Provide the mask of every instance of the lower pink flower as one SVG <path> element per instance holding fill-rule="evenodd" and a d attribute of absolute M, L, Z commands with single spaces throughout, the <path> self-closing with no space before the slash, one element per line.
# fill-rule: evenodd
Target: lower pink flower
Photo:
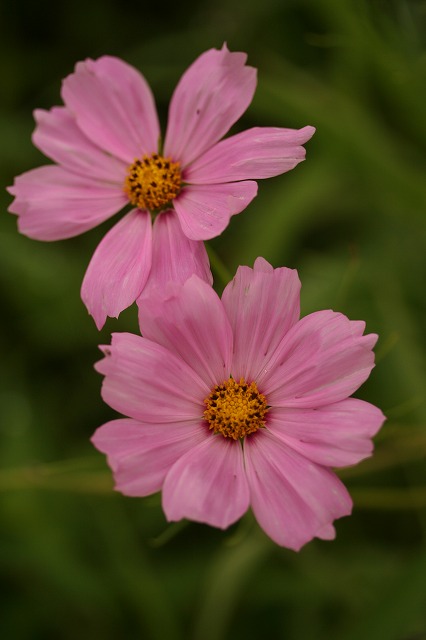
<path fill-rule="evenodd" d="M 101 395 L 112 408 L 129 417 L 115 420 L 100 427 L 93 436 L 93 444 L 107 455 L 119 491 L 130 496 L 145 496 L 161 490 L 164 511 L 169 522 L 186 518 L 224 529 L 236 521 L 251 507 L 260 526 L 277 544 L 297 550 L 314 537 L 332 539 L 335 535 L 333 520 L 351 513 L 352 502 L 346 488 L 330 468 L 351 465 L 369 456 L 373 448 L 371 438 L 385 421 L 381 411 L 369 403 L 349 397 L 365 381 L 374 365 L 373 347 L 378 337 L 373 334 L 363 335 L 365 324 L 329 310 L 317 312 L 299 320 L 300 283 L 296 271 L 285 268 L 274 269 L 260 257 L 252 269 L 241 266 L 220 299 L 210 286 L 194 275 L 182 285 L 171 283 L 166 292 L 154 291 L 139 308 L 142 337 L 126 333 L 113 335 L 111 346 L 103 347 L 105 357 L 96 367 L 105 377 Z"/>

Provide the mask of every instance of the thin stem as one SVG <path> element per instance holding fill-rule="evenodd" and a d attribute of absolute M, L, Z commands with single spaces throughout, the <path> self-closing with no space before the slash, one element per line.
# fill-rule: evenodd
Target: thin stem
<path fill-rule="evenodd" d="M 210 261 L 211 267 L 214 273 L 222 283 L 224 287 L 229 283 L 232 278 L 232 275 L 227 267 L 219 256 L 215 249 L 211 245 L 205 244 L 206 248 Z"/>
<path fill-rule="evenodd" d="M 96 469 L 90 470 L 86 469 L 93 463 L 93 459 L 77 459 L 60 463 L 35 465 L 26 467 L 4 470 L 0 473 L 0 492 L 9 491 L 32 490 L 37 489 L 41 490 L 114 496 L 112 477 L 109 472 Z M 355 505 L 360 509 L 401 510 L 426 508 L 426 487 L 420 486 L 414 486 L 404 489 L 397 488 L 387 489 L 373 487 L 357 488 L 350 489 Z M 152 542 L 153 546 L 161 546 L 181 531 L 187 524 L 179 523 L 168 528 Z M 241 531 L 236 532 L 236 540 L 245 537 L 245 527 L 250 528 L 250 517 L 246 522 L 242 521 Z M 158 497 L 152 496 L 152 501 L 145 499 L 145 507 L 157 505 Z M 83 470 L 77 468 L 78 463 L 82 466 Z M 231 547 L 234 540 L 230 539 Z"/>

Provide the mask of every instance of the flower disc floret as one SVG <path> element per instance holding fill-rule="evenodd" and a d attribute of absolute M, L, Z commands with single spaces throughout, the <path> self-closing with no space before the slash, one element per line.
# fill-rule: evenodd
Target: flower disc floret
<path fill-rule="evenodd" d="M 131 204 L 141 209 L 148 209 L 153 210 L 161 208 L 171 202 L 179 193 L 181 189 L 181 174 L 179 162 L 173 162 L 168 156 L 167 158 L 155 153 L 150 155 L 144 155 L 141 159 L 137 159 L 129 166 L 127 176 L 125 180 L 124 190 Z"/>
<path fill-rule="evenodd" d="M 255 382 L 247 384 L 243 377 L 237 383 L 232 377 L 223 383 L 215 386 L 210 394 L 204 401 L 207 407 L 204 413 L 204 417 L 215 434 L 221 433 L 225 438 L 240 439 L 252 433 L 265 426 L 265 416 L 268 410 L 265 396 L 260 393 Z"/>

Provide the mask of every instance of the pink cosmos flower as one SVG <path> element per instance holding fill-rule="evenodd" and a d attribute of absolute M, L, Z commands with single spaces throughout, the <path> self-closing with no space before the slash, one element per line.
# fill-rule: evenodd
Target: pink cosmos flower
<path fill-rule="evenodd" d="M 251 507 L 260 526 L 278 544 L 297 550 L 314 537 L 332 539 L 335 535 L 333 520 L 351 513 L 352 502 L 343 484 L 329 468 L 352 465 L 372 454 L 372 438 L 385 420 L 380 410 L 367 402 L 349 397 L 365 381 L 374 365 L 373 349 L 377 335 L 362 335 L 366 324 L 330 310 L 313 313 L 299 320 L 299 280 L 296 271 L 285 268 L 274 269 L 260 257 L 252 269 L 241 266 L 220 299 L 211 287 L 194 275 L 182 285 L 170 284 L 167 294 L 153 294 L 140 309 L 140 325 L 143 337 L 125 333 L 113 335 L 111 346 L 103 347 L 105 358 L 97 364 L 97 370 L 104 375 L 102 397 L 112 408 L 129 417 L 114 420 L 100 427 L 93 436 L 93 444 L 107 455 L 119 491 L 130 496 L 145 496 L 161 490 L 163 507 L 169 522 L 186 518 L 226 529 Z"/>
<path fill-rule="evenodd" d="M 219 235 L 228 224 L 231 216 L 242 211 L 256 195 L 257 185 L 254 179 L 271 177 L 293 169 L 305 156 L 303 145 L 316 131 L 310 125 L 299 130 L 267 127 L 250 129 L 220 141 L 251 103 L 256 85 L 256 69 L 245 65 L 246 53 L 230 53 L 225 45 L 221 50 L 207 50 L 184 73 L 172 97 L 164 146 L 160 142 L 160 127 L 152 93 L 142 75 L 120 59 L 108 56 L 78 63 L 74 72 L 64 80 L 61 93 L 65 106 L 35 111 L 37 126 L 33 135 L 33 143 L 57 164 L 41 167 L 18 176 L 9 191 L 16 198 L 8 210 L 18 215 L 19 231 L 32 238 L 49 241 L 72 237 L 91 229 L 128 205 L 135 207 L 109 231 L 96 250 L 83 280 L 81 296 L 99 329 L 108 316 L 116 316 L 139 297 L 144 287 L 161 287 L 172 278 L 182 282 L 193 272 L 211 284 L 209 264 L 203 241 Z M 165 210 L 169 213 L 157 217 L 152 229 L 151 216 Z"/>

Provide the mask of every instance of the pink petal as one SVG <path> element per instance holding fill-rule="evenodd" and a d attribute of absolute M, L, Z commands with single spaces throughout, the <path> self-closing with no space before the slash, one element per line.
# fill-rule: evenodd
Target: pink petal
<path fill-rule="evenodd" d="M 246 511 L 249 505 L 249 491 L 244 471 L 242 450 L 239 442 L 230 442 L 220 435 L 209 434 L 206 439 L 185 454 L 176 462 L 167 475 L 163 487 L 163 508 L 168 521 L 176 521 L 185 518 L 224 529 L 240 518 Z"/>
<path fill-rule="evenodd" d="M 244 439 L 245 465 L 250 488 L 251 504 L 255 517 L 268 536 L 278 544 L 297 551 L 315 536 L 330 535 L 329 525 L 336 519 L 351 513 L 352 501 L 344 486 L 336 476 L 328 470 L 309 461 L 276 438 L 266 428 Z"/>
<path fill-rule="evenodd" d="M 352 398 L 316 409 L 274 408 L 268 413 L 268 427 L 270 431 L 304 456 L 321 465 L 332 467 L 338 467 L 356 464 L 371 454 L 373 449 L 372 437 L 381 427 L 385 418 L 378 408 L 364 401 Z"/>
<path fill-rule="evenodd" d="M 184 187 L 173 203 L 184 233 L 189 238 L 193 240 L 207 240 L 220 235 L 229 223 L 230 217 L 244 210 L 257 194 L 257 184 L 251 181 L 215 185 L 188 185 Z"/>
<path fill-rule="evenodd" d="M 76 65 L 75 72 L 67 77 L 63 82 L 62 91 L 63 100 L 82 131 L 93 143 L 126 163 L 130 163 L 137 157 L 157 151 L 160 131 L 154 100 L 150 88 L 141 74 L 135 69 L 120 59 L 109 56 L 105 56 L 95 60 L 88 59 Z"/>
<path fill-rule="evenodd" d="M 96 370 L 105 376 L 102 388 L 102 396 L 105 402 L 118 412 L 142 422 L 154 424 L 201 421 L 204 409 L 203 400 L 210 390 L 194 371 L 180 358 L 163 347 L 139 336 L 127 333 L 117 333 L 112 335 L 112 346 L 102 347 L 106 357 L 95 365 Z"/>
<path fill-rule="evenodd" d="M 130 419 L 119 419 L 107 423 L 97 429 L 91 440 L 96 448 L 107 455 L 109 464 L 113 471 L 116 484 L 114 488 L 124 494 L 131 496 L 147 496 L 160 490 L 167 472 L 178 459 L 188 451 L 206 438 L 205 430 L 200 424 L 192 423 L 181 423 L 162 425 L 154 425 L 146 424 Z"/>
<path fill-rule="evenodd" d="M 264 259 L 258 259 L 253 269 L 240 265 L 233 280 L 228 284 L 223 293 L 222 301 L 232 327 L 234 338 L 234 353 L 232 365 L 232 375 L 237 380 L 243 377 L 248 381 L 257 379 L 265 364 L 270 359 L 283 337 L 298 320 L 300 311 L 300 282 L 296 271 L 285 268 L 273 269 Z"/>
<path fill-rule="evenodd" d="M 96 226 L 121 209 L 128 201 L 123 191 L 115 185 L 106 183 L 76 174 L 56 165 L 49 165 L 34 169 L 15 178 L 14 185 L 8 188 L 9 193 L 15 196 L 15 201 L 9 206 L 9 211 L 19 215 L 18 226 L 20 232 L 34 239 L 50 241 L 68 238 L 78 235 Z"/>
<path fill-rule="evenodd" d="M 184 235 L 176 213 L 172 209 L 161 213 L 155 218 L 153 229 L 153 251 L 151 271 L 140 300 L 143 305 L 143 299 L 150 296 L 157 290 L 163 291 L 169 282 L 176 282 L 182 284 L 194 273 L 211 286 L 213 281 L 208 256 L 203 242 L 190 240 Z"/>
<path fill-rule="evenodd" d="M 170 286 L 167 291 L 159 290 L 148 297 L 143 296 L 139 304 L 139 319 L 141 331 L 144 337 L 164 346 L 184 360 L 199 376 L 206 384 L 210 390 L 216 385 L 229 378 L 232 353 L 232 331 L 220 300 L 212 287 L 196 276 L 192 276 L 182 285 Z"/>
<path fill-rule="evenodd" d="M 298 322 L 287 334 L 257 381 L 262 385 L 262 392 L 267 395 L 268 404 L 277 407 L 294 407 L 315 408 L 345 399 L 358 389 L 368 377 L 374 365 L 374 354 L 372 349 L 377 339 L 376 334 L 361 335 L 365 326 L 364 322 L 351 322 L 344 315 L 330 311 L 320 311 L 309 315 Z"/>
<path fill-rule="evenodd" d="M 260 256 L 255 259 L 253 270 L 257 272 L 272 273 L 274 270 L 273 266 L 265 259 L 261 256 Z"/>
<path fill-rule="evenodd" d="M 244 53 L 231 53 L 225 46 L 220 50 L 211 49 L 202 54 L 185 72 L 177 85 L 170 104 L 168 124 L 164 147 L 165 155 L 179 161 L 184 168 L 217 142 L 243 114 L 252 100 L 256 86 L 256 69 L 244 65 L 248 56 Z"/>
<path fill-rule="evenodd" d="M 33 135 L 33 142 L 44 154 L 70 171 L 101 181 L 115 185 L 122 190 L 126 175 L 127 165 L 120 160 L 104 152 L 89 140 L 79 128 L 67 108 L 63 107 L 55 107 L 48 111 L 39 109 L 34 112 L 37 125 Z"/>
<path fill-rule="evenodd" d="M 268 178 L 291 170 L 300 162 L 305 159 L 305 149 L 301 145 L 305 143 L 311 138 L 315 131 L 313 127 L 308 126 L 299 130 L 265 127 L 257 127 L 244 131 L 219 142 L 199 157 L 189 166 L 185 169 L 183 177 L 184 181 L 193 184 L 210 184 L 252 179 Z"/>
<path fill-rule="evenodd" d="M 98 246 L 91 260 L 83 280 L 81 291 L 82 300 L 93 317 L 98 329 L 102 328 L 108 316 L 117 317 L 122 311 L 133 303 L 140 294 L 148 277 L 151 266 L 152 246 L 152 234 L 150 214 L 146 211 L 133 210 L 120 220 L 105 236 Z"/>
<path fill-rule="evenodd" d="M 316 537 L 323 540 L 334 540 L 336 536 L 336 532 L 334 526 L 330 524 L 323 526 L 316 534 Z"/>

